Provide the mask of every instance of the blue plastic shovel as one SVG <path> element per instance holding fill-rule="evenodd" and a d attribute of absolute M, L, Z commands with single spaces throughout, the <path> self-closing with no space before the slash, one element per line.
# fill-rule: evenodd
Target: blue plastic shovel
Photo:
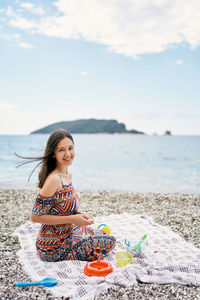
<path fill-rule="evenodd" d="M 16 283 L 16 286 L 19 286 L 17 287 L 22 286 L 20 287 L 27 286 L 31 286 L 40 285 L 48 287 L 51 287 L 57 285 L 58 282 L 56 278 L 45 278 L 40 281 L 34 282 L 22 282 Z"/>

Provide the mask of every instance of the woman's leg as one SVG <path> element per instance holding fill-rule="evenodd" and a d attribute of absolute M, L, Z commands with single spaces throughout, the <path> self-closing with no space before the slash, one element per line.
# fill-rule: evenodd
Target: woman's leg
<path fill-rule="evenodd" d="M 106 235 L 98 235 L 89 237 L 85 239 L 81 240 L 74 245 L 71 251 L 72 255 L 71 259 L 78 260 L 88 261 L 92 261 L 100 259 L 104 257 L 109 252 L 114 249 L 116 243 L 116 239 L 112 236 L 108 235 L 104 234 Z"/>

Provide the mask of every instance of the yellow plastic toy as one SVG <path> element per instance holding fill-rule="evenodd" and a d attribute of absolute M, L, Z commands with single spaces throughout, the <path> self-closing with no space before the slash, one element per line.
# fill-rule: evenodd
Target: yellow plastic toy
<path fill-rule="evenodd" d="M 130 253 L 126 251 L 120 251 L 116 253 L 116 258 L 117 264 L 121 267 L 127 267 L 125 266 L 133 261 L 133 255 Z"/>
<path fill-rule="evenodd" d="M 102 224 L 98 226 L 98 230 L 99 229 L 103 226 L 104 226 L 102 230 L 103 231 L 110 235 L 111 231 L 111 229 L 109 228 L 110 227 L 105 224 Z"/>

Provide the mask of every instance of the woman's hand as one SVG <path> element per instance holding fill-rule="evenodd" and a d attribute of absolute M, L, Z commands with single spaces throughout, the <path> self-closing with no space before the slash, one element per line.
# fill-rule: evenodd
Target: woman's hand
<path fill-rule="evenodd" d="M 83 213 L 79 213 L 75 215 L 73 215 L 73 224 L 79 226 L 84 226 L 94 224 L 94 219 L 91 215 Z"/>

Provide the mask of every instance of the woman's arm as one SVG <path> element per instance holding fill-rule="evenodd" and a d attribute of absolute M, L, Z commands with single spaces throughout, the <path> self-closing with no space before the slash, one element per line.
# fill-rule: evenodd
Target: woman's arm
<path fill-rule="evenodd" d="M 42 215 L 37 215 L 33 213 L 32 212 L 30 217 L 32 222 L 33 222 L 50 225 L 67 224 L 73 224 L 79 226 L 81 226 L 90 225 L 94 223 L 94 219 L 89 215 L 85 214 L 80 214 L 64 216 L 59 216 L 46 214 Z"/>

